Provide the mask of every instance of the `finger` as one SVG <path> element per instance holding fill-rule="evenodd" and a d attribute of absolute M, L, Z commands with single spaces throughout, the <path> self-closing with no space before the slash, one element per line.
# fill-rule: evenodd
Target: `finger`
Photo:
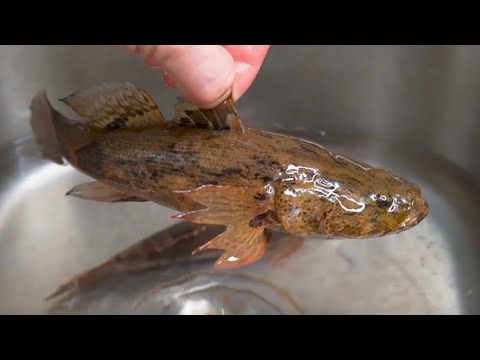
<path fill-rule="evenodd" d="M 127 45 L 123 48 L 142 56 L 148 64 L 160 67 L 165 71 L 175 84 L 188 100 L 203 108 L 210 108 L 217 105 L 229 95 L 235 78 L 234 65 L 233 59 L 227 50 L 223 47 L 219 45 Z"/>
<path fill-rule="evenodd" d="M 225 49 L 230 53 L 234 60 L 236 77 L 233 87 L 233 97 L 235 101 L 239 98 L 249 89 L 256 77 L 265 59 L 270 47 L 269 45 L 224 45 Z"/>

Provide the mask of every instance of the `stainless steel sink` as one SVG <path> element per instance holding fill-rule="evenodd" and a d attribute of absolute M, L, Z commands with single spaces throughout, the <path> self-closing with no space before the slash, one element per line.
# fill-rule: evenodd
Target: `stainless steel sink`
<path fill-rule="evenodd" d="M 101 284 L 89 295 L 80 295 L 65 302 L 56 310 L 61 313 L 167 313 L 194 314 L 198 313 L 347 314 L 480 314 L 479 276 L 480 272 L 480 240 L 476 226 L 480 217 L 480 148 L 479 141 L 480 48 L 464 46 L 274 46 L 258 78 L 251 89 L 237 104 L 246 124 L 263 127 L 318 141 L 336 151 L 373 165 L 383 166 L 418 183 L 429 201 L 430 213 L 426 220 L 411 231 L 378 239 L 324 241 L 310 238 L 299 252 L 274 267 L 265 260 L 243 270 L 211 274 L 212 258 L 192 258 L 189 263 L 173 261 L 168 267 L 132 276 L 121 277 Z M 43 300 L 60 285 L 77 274 L 102 262 L 146 237 L 176 223 L 168 216 L 174 213 L 151 203 L 107 204 L 94 203 L 64 196 L 69 189 L 88 178 L 70 167 L 53 164 L 41 158 L 38 148 L 32 139 L 29 124 L 29 104 L 38 89 L 47 88 L 50 98 L 61 97 L 94 83 L 109 80 L 128 80 L 150 91 L 168 116 L 172 115 L 176 92 L 163 87 L 159 71 L 146 67 L 141 60 L 108 46 L 1 46 L 0 51 L 0 149 L 0 314 L 50 313 L 51 304 Z"/>

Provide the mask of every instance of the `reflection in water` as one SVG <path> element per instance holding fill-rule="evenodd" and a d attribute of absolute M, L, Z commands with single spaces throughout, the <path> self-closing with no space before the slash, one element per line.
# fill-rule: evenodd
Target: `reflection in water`
<path fill-rule="evenodd" d="M 219 255 L 218 251 L 209 251 L 192 256 L 192 251 L 223 231 L 222 226 L 202 225 L 182 222 L 155 234 L 126 249 L 103 263 L 76 276 L 61 286 L 46 299 L 60 298 L 50 309 L 50 313 L 87 313 L 104 312 L 123 313 L 127 312 L 161 314 L 211 313 L 238 314 L 301 313 L 300 307 L 287 292 L 280 289 L 267 281 L 233 271 L 210 271 Z M 229 303 L 236 306 L 219 305 L 217 299 L 221 296 L 230 299 Z M 117 308 L 111 309 L 113 302 L 122 304 Z"/>

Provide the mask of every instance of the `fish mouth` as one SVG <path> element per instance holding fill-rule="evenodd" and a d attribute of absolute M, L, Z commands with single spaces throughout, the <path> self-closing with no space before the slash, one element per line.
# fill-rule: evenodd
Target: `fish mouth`
<path fill-rule="evenodd" d="M 429 212 L 429 205 L 427 201 L 422 197 L 415 202 L 409 214 L 405 220 L 396 227 L 395 231 L 398 232 L 403 231 L 411 228 L 417 225 L 424 219 L 425 219 Z"/>

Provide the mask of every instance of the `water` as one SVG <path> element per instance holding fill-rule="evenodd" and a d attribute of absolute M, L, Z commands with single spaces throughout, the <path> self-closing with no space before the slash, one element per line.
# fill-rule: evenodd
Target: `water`
<path fill-rule="evenodd" d="M 445 314 L 480 313 L 478 280 L 480 247 L 477 237 L 476 224 L 480 211 L 477 186 L 456 167 L 435 155 L 411 146 L 348 141 L 348 147 L 330 139 L 329 148 L 370 164 L 385 167 L 419 184 L 430 205 L 430 214 L 420 225 L 404 233 L 377 239 L 361 240 L 307 240 L 303 248 L 292 257 L 275 266 L 270 266 L 266 260 L 219 278 L 208 273 L 214 261 L 192 261 L 190 265 L 173 266 L 165 273 L 151 272 L 128 278 L 120 278 L 96 290 L 77 308 L 74 300 L 61 309 L 63 313 L 132 313 L 144 311 L 149 313 L 210 314 L 292 313 L 315 314 Z M 169 218 L 174 212 L 150 203 L 102 204 L 63 196 L 71 187 L 90 179 L 67 166 L 61 166 L 41 160 L 34 144 L 27 139 L 11 147 L 0 159 L 0 313 L 45 313 L 50 305 L 43 299 L 60 285 L 78 273 L 102 262 L 145 237 L 177 222 Z M 138 298 L 156 288 L 163 278 L 165 287 L 149 296 L 142 308 L 132 309 Z M 233 303 L 236 310 L 229 308 Z"/>

